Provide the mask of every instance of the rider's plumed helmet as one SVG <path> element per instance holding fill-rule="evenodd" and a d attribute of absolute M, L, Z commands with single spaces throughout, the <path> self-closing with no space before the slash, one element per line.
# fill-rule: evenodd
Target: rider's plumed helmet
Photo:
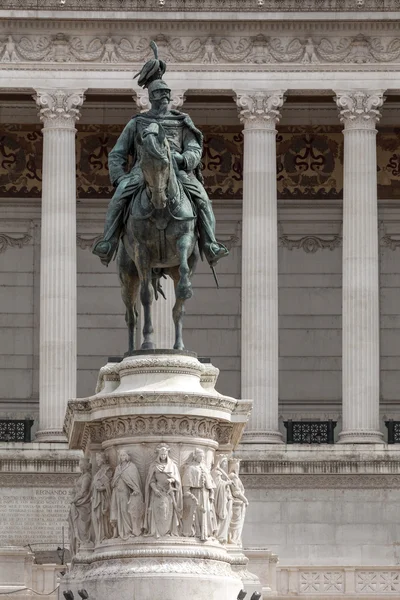
<path fill-rule="evenodd" d="M 156 79 L 151 82 L 147 87 L 149 95 L 150 100 L 151 99 L 154 91 L 162 89 L 171 92 L 171 90 L 167 83 L 161 79 Z"/>

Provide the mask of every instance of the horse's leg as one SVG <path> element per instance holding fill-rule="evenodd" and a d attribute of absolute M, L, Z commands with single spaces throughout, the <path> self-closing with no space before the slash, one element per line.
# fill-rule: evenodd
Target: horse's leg
<path fill-rule="evenodd" d="M 183 327 L 183 318 L 185 313 L 185 309 L 184 305 L 185 301 L 184 299 L 179 297 L 177 290 L 180 278 L 179 267 L 173 267 L 168 270 L 170 277 L 174 280 L 175 296 L 175 303 L 173 307 L 172 313 L 172 317 L 174 322 L 175 328 L 175 342 L 173 348 L 176 350 L 184 350 L 184 346 L 182 333 Z"/>
<path fill-rule="evenodd" d="M 138 248 L 136 262 L 140 279 L 140 296 L 143 309 L 144 324 L 143 327 L 143 342 L 141 346 L 141 350 L 154 349 L 155 345 L 152 336 L 153 332 L 153 328 L 151 316 L 151 307 L 153 300 L 152 269 L 151 270 L 149 253 L 148 249 L 142 244 Z"/>
<path fill-rule="evenodd" d="M 176 287 L 176 297 L 185 300 L 190 298 L 192 295 L 192 287 L 190 279 L 191 273 L 191 268 L 188 261 L 188 255 L 191 254 L 191 250 L 193 242 L 193 233 L 187 233 L 178 238 L 176 245 L 180 261 L 179 272 L 180 276 L 179 281 Z"/>
<path fill-rule="evenodd" d="M 185 347 L 183 341 L 183 319 L 185 312 L 185 299 L 179 297 L 178 292 L 178 287 L 181 276 L 179 267 L 172 267 L 168 271 L 174 282 L 176 299 L 172 314 L 175 327 L 175 340 L 174 349 L 179 350 L 184 350 Z M 188 260 L 189 272 L 189 277 L 192 277 L 194 271 L 198 260 L 197 244 L 195 249 Z"/>
<path fill-rule="evenodd" d="M 135 264 L 127 253 L 123 243 L 120 240 L 117 256 L 118 273 L 121 287 L 121 295 L 126 308 L 125 318 L 128 329 L 128 350 L 125 354 L 125 356 L 131 355 L 135 349 L 134 340 L 138 314 L 136 307 L 136 302 L 140 283 L 137 270 Z"/>

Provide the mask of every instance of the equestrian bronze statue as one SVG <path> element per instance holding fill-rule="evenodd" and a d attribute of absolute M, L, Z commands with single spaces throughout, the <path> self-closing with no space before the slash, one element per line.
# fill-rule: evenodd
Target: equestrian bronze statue
<path fill-rule="evenodd" d="M 106 266 L 116 255 L 129 335 L 128 355 L 135 351 L 134 332 L 137 320 L 136 301 L 139 291 L 144 314 L 143 339 L 141 349 L 154 349 L 151 307 L 154 295 L 163 294 L 160 282 L 160 277 L 169 276 L 174 280 L 176 301 L 172 313 L 175 326 L 175 349 L 183 350 L 182 323 L 185 301 L 192 296 L 191 280 L 199 256 L 204 257 L 213 269 L 219 259 L 229 254 L 227 248 L 215 239 L 215 220 L 211 203 L 204 188 L 201 173 L 203 137 L 188 115 L 176 110 L 169 110 L 171 91 L 162 78 L 166 68 L 165 63 L 159 59 L 156 45 L 151 42 L 155 58 L 147 62 L 139 73 L 139 85 L 148 89 L 151 109 L 132 118 L 126 126 L 108 157 L 111 182 L 116 189 L 108 207 L 103 238 L 94 246 L 93 251 Z M 127 170 L 129 161 L 132 166 Z"/>

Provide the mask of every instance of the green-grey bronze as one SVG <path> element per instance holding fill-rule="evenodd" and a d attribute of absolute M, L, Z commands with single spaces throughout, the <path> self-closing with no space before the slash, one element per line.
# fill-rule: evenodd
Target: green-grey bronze
<path fill-rule="evenodd" d="M 213 267 L 220 258 L 228 254 L 226 247 L 215 239 L 215 220 L 211 203 L 204 188 L 200 170 L 203 142 L 203 137 L 188 115 L 169 108 L 171 91 L 161 78 L 165 71 L 165 63 L 158 60 L 156 45 L 152 44 L 156 58 L 146 63 L 140 73 L 139 83 L 148 89 L 151 109 L 131 119 L 125 128 L 108 158 L 110 177 L 116 191 L 108 207 L 103 238 L 92 249 L 105 265 L 116 255 L 129 335 L 128 355 L 135 350 L 134 333 L 137 320 L 136 301 L 139 292 L 144 311 L 144 320 L 142 349 L 154 349 L 151 309 L 154 289 L 156 298 L 161 291 L 160 278 L 168 274 L 174 281 L 176 300 L 172 314 L 175 325 L 175 349 L 183 350 L 182 323 L 185 300 L 192 296 L 191 279 L 200 253 Z M 132 157 L 132 168 L 127 173 L 128 157 Z"/>

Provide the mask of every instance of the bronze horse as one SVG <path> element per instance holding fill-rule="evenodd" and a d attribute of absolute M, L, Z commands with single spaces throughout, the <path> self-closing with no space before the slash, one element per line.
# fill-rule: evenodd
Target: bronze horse
<path fill-rule="evenodd" d="M 129 335 L 129 345 L 127 355 L 131 355 L 135 348 L 134 332 L 137 321 L 136 299 L 140 288 L 140 298 L 144 311 L 143 341 L 141 349 L 154 349 L 151 309 L 153 297 L 161 291 L 160 278 L 164 276 L 170 276 L 174 282 L 176 301 L 171 314 L 175 325 L 175 338 L 174 349 L 183 350 L 182 325 L 185 301 L 192 296 L 191 280 L 199 255 L 197 244 L 196 217 L 194 209 L 179 180 L 179 172 L 171 152 L 163 127 L 156 122 L 152 122 L 138 137 L 141 158 L 140 163 L 145 183 L 138 191 L 130 204 L 117 254 L 117 262 L 122 296 L 126 309 L 126 319 Z"/>

